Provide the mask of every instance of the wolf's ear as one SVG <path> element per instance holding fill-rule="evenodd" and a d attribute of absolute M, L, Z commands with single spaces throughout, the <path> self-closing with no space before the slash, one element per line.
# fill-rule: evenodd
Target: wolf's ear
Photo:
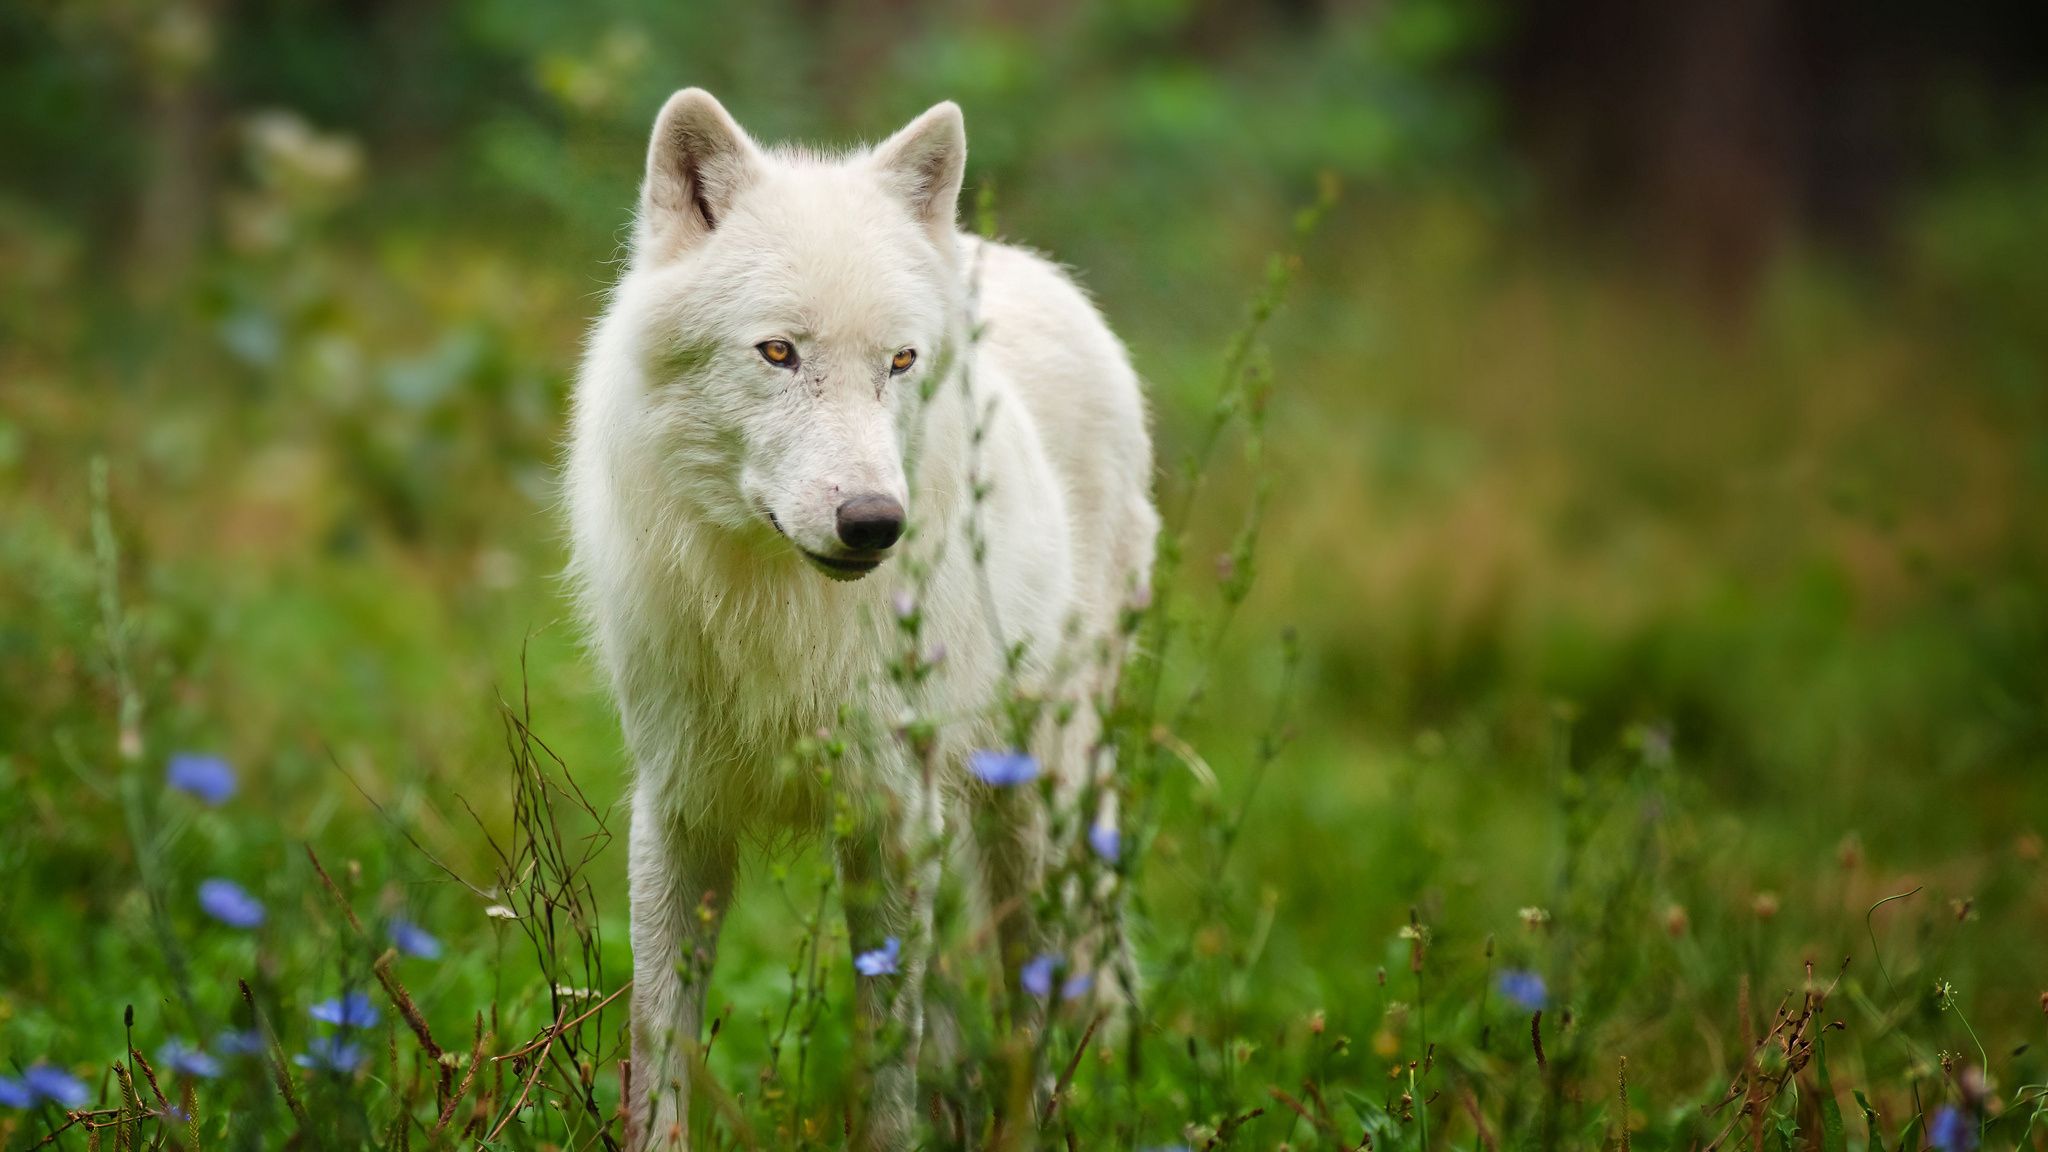
<path fill-rule="evenodd" d="M 957 202 L 964 174 L 966 142 L 962 112 L 958 105 L 948 100 L 935 105 L 876 148 L 871 160 L 888 182 L 908 203 L 918 220 L 926 225 L 943 251 L 951 251 Z"/>
<path fill-rule="evenodd" d="M 715 98 L 702 89 L 690 88 L 676 92 L 659 112 L 650 142 L 640 208 L 639 232 L 641 253 L 659 260 L 676 256 L 699 243 L 717 227 L 741 191 L 757 177 L 760 155 L 752 141 Z"/>

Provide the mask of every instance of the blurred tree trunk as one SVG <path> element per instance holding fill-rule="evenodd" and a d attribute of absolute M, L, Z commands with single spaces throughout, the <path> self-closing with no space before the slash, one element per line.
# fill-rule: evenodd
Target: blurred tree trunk
<path fill-rule="evenodd" d="M 1514 131 L 1536 159 L 1565 212 L 1584 221 L 1615 222 L 1632 233 L 1630 247 L 1646 252 L 1725 318 L 1740 321 L 1780 242 L 1799 196 L 1792 146 L 1804 111 L 1788 48 L 1789 6 L 1781 0 L 1532 0 L 1516 11 L 1499 64 Z"/>
<path fill-rule="evenodd" d="M 1794 110 L 1784 79 L 1783 5 L 1777 0 L 1720 0 L 1668 6 L 1670 59 L 1659 90 L 1650 93 L 1656 113 L 1646 122 L 1645 159 L 1651 225 L 1678 273 L 1725 319 L 1740 320 L 1776 251 L 1794 200 L 1787 135 Z"/>
<path fill-rule="evenodd" d="M 831 59 L 820 58 L 820 68 L 810 82 L 828 106 L 847 116 L 858 115 L 862 98 L 872 94 L 871 77 L 862 69 L 839 66 L 846 60 L 887 60 L 900 43 L 915 33 L 920 22 L 930 16 L 920 0 L 875 0 L 857 5 L 835 4 L 828 0 L 796 0 L 795 7 L 803 27 L 813 29 L 813 44 L 830 45 Z"/>
<path fill-rule="evenodd" d="M 154 296 L 186 276 L 206 234 L 215 168 L 214 109 L 209 80 L 222 0 L 183 0 L 160 9 L 140 28 L 135 53 L 143 80 L 144 163 L 141 172 L 134 258 L 138 282 L 145 295 Z"/>

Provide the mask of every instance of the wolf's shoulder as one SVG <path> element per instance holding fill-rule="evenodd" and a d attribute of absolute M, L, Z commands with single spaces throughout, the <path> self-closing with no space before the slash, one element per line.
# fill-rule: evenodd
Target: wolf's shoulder
<path fill-rule="evenodd" d="M 991 239 L 969 233 L 960 233 L 957 238 L 960 265 L 963 275 L 977 287 L 1001 295 L 1036 295 L 1049 302 L 1084 305 L 1093 311 L 1095 303 L 1077 271 L 1048 253 L 1017 242 Z"/>
<path fill-rule="evenodd" d="M 1047 253 L 1022 245 L 963 233 L 958 238 L 961 270 L 982 321 L 990 325 L 986 337 L 998 346 L 1013 338 L 1058 336 L 1091 347 L 1096 354 L 1120 354 L 1120 348 L 1093 298 L 1076 272 Z"/>

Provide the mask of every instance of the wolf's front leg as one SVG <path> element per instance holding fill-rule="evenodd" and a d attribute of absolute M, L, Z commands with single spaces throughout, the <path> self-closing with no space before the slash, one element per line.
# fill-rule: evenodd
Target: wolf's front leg
<path fill-rule="evenodd" d="M 650 794 L 635 792 L 630 832 L 629 877 L 634 967 L 632 1093 L 628 1146 L 642 1150 L 688 1149 L 689 1068 L 700 1052 L 706 991 L 715 956 L 719 927 L 730 900 L 737 846 L 730 835 L 712 835 L 676 827 Z"/>
<path fill-rule="evenodd" d="M 1015 788 L 982 788 L 971 798 L 974 822 L 973 843 L 990 915 L 994 918 L 1014 1027 L 1037 1028 L 1040 1007 L 1023 989 L 1016 976 L 1025 963 L 1048 947 L 1036 905 L 1043 885 L 1045 862 L 1046 813 L 1035 786 Z"/>
<path fill-rule="evenodd" d="M 854 1146 L 860 1152 L 894 1152 L 911 1147 L 915 1117 L 917 1068 L 924 1021 L 923 984 L 932 949 L 934 897 L 940 874 L 942 818 L 939 803 L 927 797 L 908 800 L 898 810 L 858 824 L 835 844 L 835 855 L 852 950 L 856 959 L 856 1041 L 869 1077 L 865 1107 L 857 1118 Z"/>

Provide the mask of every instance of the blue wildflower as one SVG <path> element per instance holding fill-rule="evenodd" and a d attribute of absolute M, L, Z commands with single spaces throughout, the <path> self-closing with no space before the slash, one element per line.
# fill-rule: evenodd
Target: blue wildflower
<path fill-rule="evenodd" d="M 1526 1011 L 1539 1011 L 1547 1005 L 1547 989 L 1543 978 L 1533 971 L 1518 969 L 1503 969 L 1496 975 L 1496 988 L 1502 996 Z"/>
<path fill-rule="evenodd" d="M 193 753 L 179 753 L 169 758 L 167 769 L 167 782 L 170 787 L 190 794 L 210 805 L 219 805 L 233 796 L 237 788 L 236 776 L 230 765 L 218 756 Z"/>
<path fill-rule="evenodd" d="M 0 1079 L 0 1104 L 13 1108 L 31 1108 L 42 1102 L 54 1103 L 66 1109 L 77 1109 L 88 1101 L 89 1093 L 85 1083 L 61 1069 L 46 1063 L 39 1063 L 30 1067 L 18 1078 Z"/>
<path fill-rule="evenodd" d="M 1054 971 L 1058 963 L 1058 958 L 1050 954 L 1040 954 L 1025 963 L 1020 971 L 1020 986 L 1033 997 L 1046 998 L 1051 994 Z"/>
<path fill-rule="evenodd" d="M 391 941 L 400 951 L 419 958 L 430 960 L 439 959 L 443 953 L 443 946 L 438 939 L 411 921 L 401 918 L 395 918 L 390 922 L 389 929 Z"/>
<path fill-rule="evenodd" d="M 231 927 L 246 929 L 256 928 L 264 922 L 265 912 L 263 905 L 244 888 L 229 880 L 214 878 L 202 882 L 198 889 L 198 900 L 203 910 L 217 920 Z"/>
<path fill-rule="evenodd" d="M 1943 1152 L 1972 1152 L 1977 1142 L 1976 1128 L 1964 1111 L 1952 1105 L 1945 1105 L 1938 1109 L 1928 1129 L 1928 1140 L 1932 1147 Z"/>
<path fill-rule="evenodd" d="M 968 764 L 971 772 L 985 783 L 999 787 L 1010 787 L 1028 783 L 1039 776 L 1040 767 L 1036 758 L 1028 753 L 1017 751 L 978 750 L 970 753 Z"/>
<path fill-rule="evenodd" d="M 1071 976 L 1061 984 L 1061 996 L 1063 1000 L 1072 1001 L 1086 996 L 1094 987 L 1094 978 L 1092 974 L 1083 972 Z"/>
<path fill-rule="evenodd" d="M 215 1039 L 214 1047 L 222 1053 L 232 1055 L 251 1055 L 260 1054 L 264 1047 L 263 1038 L 258 1031 L 252 1029 L 244 1031 L 229 1030 L 221 1032 Z"/>
<path fill-rule="evenodd" d="M 365 1056 L 362 1048 L 357 1044 L 345 1041 L 341 1036 L 318 1036 L 309 1041 L 307 1052 L 294 1056 L 294 1063 L 308 1069 L 346 1074 L 352 1072 L 363 1063 Z"/>
<path fill-rule="evenodd" d="M 339 998 L 316 1004 L 308 1011 L 315 1020 L 345 1028 L 370 1028 L 379 1021 L 379 1014 L 369 996 L 361 991 L 349 991 Z"/>
<path fill-rule="evenodd" d="M 1120 831 L 1114 823 L 1106 821 L 1099 821 L 1090 827 L 1088 834 L 1088 843 L 1098 857 L 1110 864 L 1116 864 L 1120 858 L 1121 840 Z"/>
<path fill-rule="evenodd" d="M 159 1052 L 159 1063 L 183 1075 L 207 1079 L 217 1078 L 221 1073 L 221 1067 L 218 1060 L 204 1051 L 189 1045 L 177 1038 L 171 1038 Z"/>
<path fill-rule="evenodd" d="M 856 955 L 854 962 L 857 972 L 865 977 L 897 974 L 901 947 L 900 941 L 895 935 L 886 938 L 881 948 Z"/>

